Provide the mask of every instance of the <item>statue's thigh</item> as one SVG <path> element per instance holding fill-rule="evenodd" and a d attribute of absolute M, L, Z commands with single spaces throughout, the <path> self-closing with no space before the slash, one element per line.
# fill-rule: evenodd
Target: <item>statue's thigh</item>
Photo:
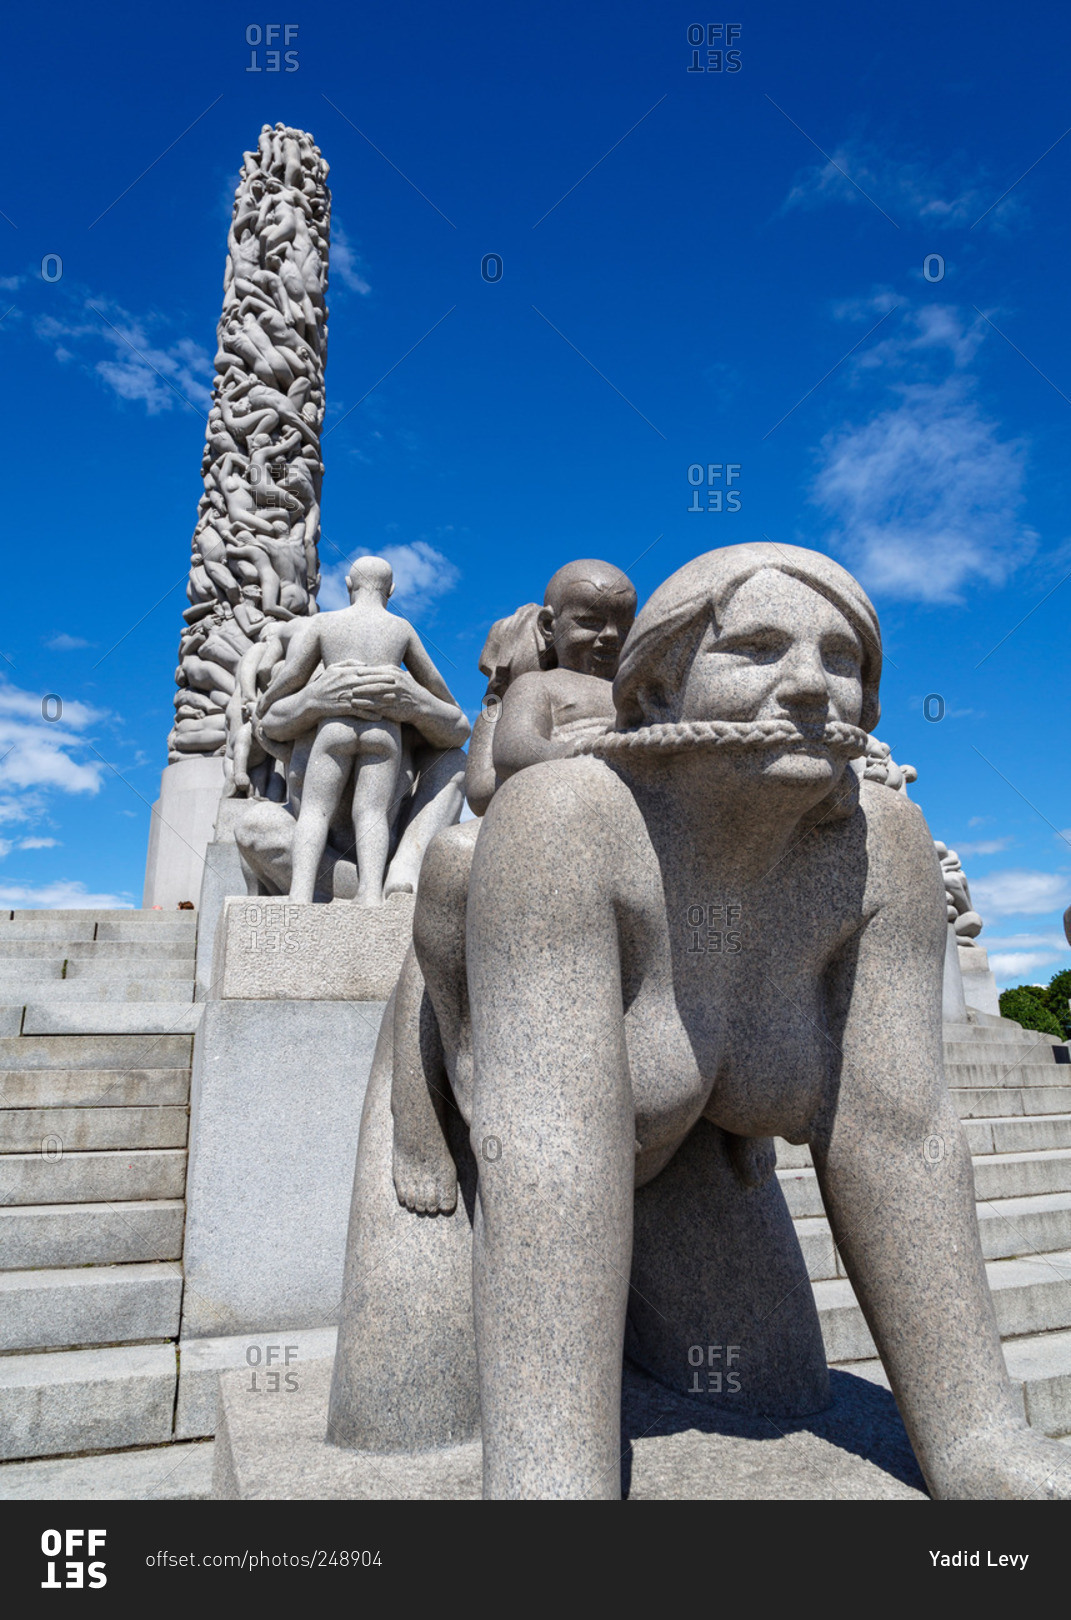
<path fill-rule="evenodd" d="M 826 1359 L 817 1313 L 804 1259 L 779 1182 L 772 1176 L 758 1189 L 745 1189 L 731 1167 L 724 1132 L 701 1119 L 670 1164 L 635 1196 L 633 1271 L 625 1342 L 628 1356 L 662 1383 L 718 1409 L 800 1416 L 822 1410 L 830 1401 Z"/>
<path fill-rule="evenodd" d="M 448 1139 L 459 1168 L 459 1200 L 452 1215 L 422 1216 L 399 1205 L 393 1182 L 393 1127 L 390 1105 L 394 1010 L 393 996 L 385 1013 L 364 1103 L 349 1229 L 338 1342 L 329 1413 L 329 1438 L 336 1444 L 380 1452 L 421 1451 L 468 1440 L 479 1433 L 479 1405 L 471 1292 L 472 1234 L 475 1170 L 465 1130 L 455 1111 L 449 1110 Z"/>

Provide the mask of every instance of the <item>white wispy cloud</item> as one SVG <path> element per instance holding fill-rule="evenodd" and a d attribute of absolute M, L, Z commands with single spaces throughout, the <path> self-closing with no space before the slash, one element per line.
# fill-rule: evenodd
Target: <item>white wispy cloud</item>
<path fill-rule="evenodd" d="M 1006 953 L 990 951 L 988 957 L 989 965 L 998 981 L 1005 981 L 998 987 L 1007 989 L 1010 984 L 1041 982 L 1030 977 L 1040 969 L 1051 968 L 1059 961 L 1059 954 L 1042 952 Z M 1052 974 L 1045 974 L 1046 981 Z"/>
<path fill-rule="evenodd" d="M 1027 916 L 1062 910 L 1071 898 L 1071 878 L 1067 874 L 1025 869 L 1010 869 L 984 875 L 971 882 L 971 890 L 976 910 L 986 919 L 1005 916 Z"/>
<path fill-rule="evenodd" d="M 0 908 L 17 909 L 132 909 L 134 904 L 129 895 L 89 892 L 83 883 L 74 881 L 58 881 L 40 885 L 15 884 L 7 885 L 0 883 Z"/>
<path fill-rule="evenodd" d="M 44 837 L 30 836 L 19 840 L 16 846 L 20 851 L 60 847 L 60 841 L 51 837 Z"/>
<path fill-rule="evenodd" d="M 1037 932 L 1021 932 L 1000 936 L 991 936 L 987 933 L 984 943 L 987 950 L 996 951 L 1036 950 L 1061 952 L 1068 949 L 1067 943 L 1061 930 L 1053 929 Z"/>
<path fill-rule="evenodd" d="M 46 315 L 35 322 L 36 335 L 52 347 L 55 358 L 63 364 L 75 361 L 94 374 L 122 400 L 143 404 L 149 416 L 181 406 L 184 399 L 203 409 L 209 408 L 214 370 L 213 357 L 189 336 L 169 340 L 155 335 L 166 324 L 159 315 L 136 316 L 106 299 L 93 297 L 73 305 L 66 316 Z"/>
<path fill-rule="evenodd" d="M 73 636 L 65 632 L 60 632 L 47 639 L 45 644 L 50 650 L 63 651 L 69 651 L 86 649 L 96 644 L 77 636 Z"/>
<path fill-rule="evenodd" d="M 966 320 L 953 306 L 934 306 L 905 312 L 891 335 L 862 353 L 850 374 L 856 383 L 877 373 L 890 389 L 891 402 L 862 423 L 832 431 L 822 439 L 810 498 L 833 521 L 829 542 L 874 592 L 925 602 L 960 602 L 967 586 L 981 581 L 997 587 L 1037 549 L 1038 535 L 1017 515 L 1024 501 L 1027 448 L 1023 440 L 1002 438 L 999 425 L 984 414 L 974 395 L 975 382 L 966 370 L 983 336 L 978 319 Z M 860 308 L 856 318 L 867 318 L 870 312 Z"/>
<path fill-rule="evenodd" d="M 74 700 L 57 705 L 54 695 L 31 693 L 0 679 L 0 823 L 39 818 L 44 812 L 47 791 L 97 794 L 105 766 L 99 759 L 80 757 L 87 743 L 82 733 L 106 717 L 105 712 Z M 55 721 L 48 721 L 46 713 L 57 713 Z"/>
<path fill-rule="evenodd" d="M 376 555 L 385 559 L 394 571 L 395 589 L 390 606 L 400 612 L 425 612 L 441 597 L 455 588 L 460 578 L 459 570 L 445 555 L 422 538 L 414 542 L 385 545 L 373 553 L 368 547 L 357 548 L 347 560 L 324 573 L 318 598 L 321 608 L 327 610 L 343 608 L 350 604 L 345 584 L 346 575 L 352 562 L 362 556 Z"/>
<path fill-rule="evenodd" d="M 347 235 L 336 214 L 332 219 L 331 228 L 330 263 L 330 278 L 332 282 L 339 281 L 349 290 L 362 295 L 368 295 L 372 289 L 366 275 L 367 266 Z"/>
<path fill-rule="evenodd" d="M 1002 852 L 1010 846 L 1014 840 L 1010 836 L 993 839 L 973 841 L 957 842 L 954 847 L 961 859 L 968 859 L 996 854 Z"/>
<path fill-rule="evenodd" d="M 969 227 L 985 212 L 984 226 L 1000 231 L 1020 223 L 1026 209 L 1014 194 L 996 203 L 1006 185 L 977 165 L 969 167 L 953 158 L 936 164 L 922 152 L 879 147 L 876 143 L 852 139 L 837 145 L 829 154 L 831 161 L 820 161 L 801 170 L 782 206 L 782 212 L 797 208 L 810 209 L 837 204 L 868 208 L 868 197 L 898 223 L 917 222 L 938 229 Z"/>

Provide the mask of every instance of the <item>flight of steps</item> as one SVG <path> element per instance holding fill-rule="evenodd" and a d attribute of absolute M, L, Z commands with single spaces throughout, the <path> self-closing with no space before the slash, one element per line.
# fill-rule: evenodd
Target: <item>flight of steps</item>
<path fill-rule="evenodd" d="M 182 1283 L 181 1264 L 192 1034 L 203 1007 L 193 1001 L 196 918 L 191 911 L 0 911 L 0 1459 L 47 1457 L 168 1445 L 172 1438 Z M 185 1495 L 180 1483 L 163 1494 Z M 61 1469 L 59 1461 L 32 1467 Z"/>
<path fill-rule="evenodd" d="M 979 1228 L 1009 1375 L 1021 1386 L 1026 1413 L 1031 1423 L 1053 1437 L 1071 1436 L 1071 1052 L 1067 1044 L 972 1009 L 969 1024 L 945 1025 L 945 1070 L 973 1156 Z M 807 1261 L 830 1364 L 889 1386 L 831 1236 L 808 1150 L 778 1141 L 778 1172 Z"/>

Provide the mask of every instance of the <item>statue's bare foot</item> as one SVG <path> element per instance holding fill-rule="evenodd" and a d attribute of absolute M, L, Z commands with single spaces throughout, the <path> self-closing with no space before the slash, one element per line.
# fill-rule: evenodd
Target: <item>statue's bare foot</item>
<path fill-rule="evenodd" d="M 1021 1424 L 1003 1432 L 986 1431 L 954 1446 L 940 1465 L 941 1479 L 934 1482 L 936 1497 L 947 1500 L 1071 1500 L 1071 1452 L 1069 1448 L 1047 1438 L 1039 1431 Z"/>
<path fill-rule="evenodd" d="M 248 795 L 251 785 L 250 777 L 246 773 L 236 771 L 232 779 L 234 795 Z"/>
<path fill-rule="evenodd" d="M 396 1141 L 394 1146 L 393 1175 L 398 1202 L 411 1211 L 429 1215 L 454 1213 L 457 1202 L 457 1174 L 453 1160 L 448 1154 L 431 1157 L 402 1149 Z"/>
<path fill-rule="evenodd" d="M 776 1166 L 776 1151 L 772 1137 L 747 1137 L 726 1133 L 730 1161 L 737 1177 L 744 1187 L 755 1190 L 764 1185 L 773 1174 Z"/>
<path fill-rule="evenodd" d="M 413 868 L 407 864 L 400 866 L 395 860 L 388 874 L 384 887 L 384 897 L 388 898 L 395 893 L 415 893 L 417 888 L 417 881 L 419 873 L 419 866 Z"/>

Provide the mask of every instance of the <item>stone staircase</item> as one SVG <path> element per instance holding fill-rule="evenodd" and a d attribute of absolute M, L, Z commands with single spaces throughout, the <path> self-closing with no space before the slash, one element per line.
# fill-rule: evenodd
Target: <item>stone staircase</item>
<path fill-rule="evenodd" d="M 980 1235 L 1010 1377 L 1021 1387 L 1028 1421 L 1053 1437 L 1071 1436 L 1071 1049 L 1013 1022 L 971 1010 L 969 1023 L 945 1025 L 945 1071 L 966 1132 L 973 1159 Z M 811 1278 L 830 1364 L 888 1386 L 884 1371 L 832 1240 L 808 1149 L 778 1142 L 778 1173 L 794 1220 Z"/>
<path fill-rule="evenodd" d="M 13 1459 L 167 1446 L 173 1436 L 182 1281 L 181 1265 L 192 1032 L 202 1007 L 193 1001 L 196 915 L 183 911 L 0 911 L 0 1458 Z M 194 1494 L 205 1494 L 202 1467 Z M 132 1464 L 147 1454 L 124 1452 Z"/>

